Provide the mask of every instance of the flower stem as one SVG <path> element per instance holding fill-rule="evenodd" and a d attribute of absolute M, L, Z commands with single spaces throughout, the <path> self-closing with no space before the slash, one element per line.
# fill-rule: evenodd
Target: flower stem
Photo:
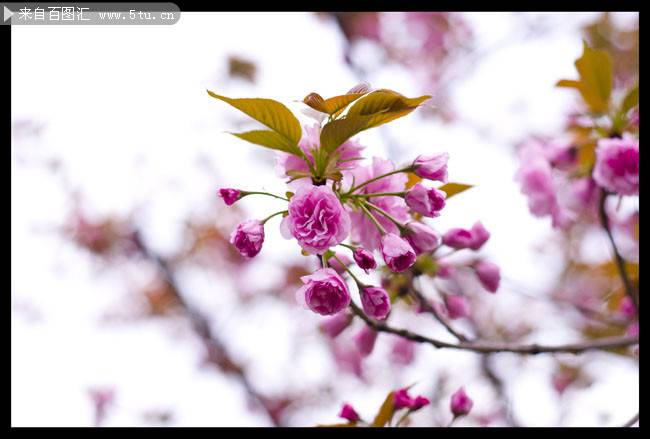
<path fill-rule="evenodd" d="M 347 248 L 354 252 L 356 249 L 355 247 L 344 243 L 339 243 L 339 245 Z"/>
<path fill-rule="evenodd" d="M 396 225 L 400 231 L 400 232 L 404 232 L 406 230 L 404 225 L 395 218 L 390 214 L 384 210 L 377 206 L 369 202 L 365 201 L 361 202 L 384 216 Z"/>
<path fill-rule="evenodd" d="M 403 191 L 399 192 L 394 192 L 376 193 L 362 194 L 358 194 L 354 195 L 355 197 L 364 198 L 368 198 L 384 196 L 396 196 L 403 197 L 406 193 L 406 191 Z"/>
<path fill-rule="evenodd" d="M 357 278 L 354 274 L 338 256 L 334 255 L 333 257 L 335 258 L 348 273 L 353 279 L 356 283 L 359 289 L 363 289 L 366 285 Z"/>
<path fill-rule="evenodd" d="M 288 202 L 289 200 L 287 198 L 273 194 L 267 192 L 257 191 L 243 191 L 241 192 L 245 195 L 243 196 L 254 194 L 270 196 L 279 199 L 283 200 Z"/>
<path fill-rule="evenodd" d="M 384 235 L 388 232 L 385 229 L 363 203 L 359 205 L 359 206 L 374 224 L 378 229 L 382 235 Z"/>
<path fill-rule="evenodd" d="M 274 217 L 281 214 L 288 213 L 288 211 L 287 210 L 283 210 L 274 213 L 262 220 L 261 223 L 264 224 L 269 220 Z"/>
<path fill-rule="evenodd" d="M 363 183 L 357 186 L 351 188 L 348 192 L 348 194 L 351 194 L 361 188 L 371 183 L 386 177 L 392 175 L 404 172 L 408 172 L 411 170 L 411 166 L 408 167 L 392 171 L 382 175 L 376 177 L 366 181 Z"/>

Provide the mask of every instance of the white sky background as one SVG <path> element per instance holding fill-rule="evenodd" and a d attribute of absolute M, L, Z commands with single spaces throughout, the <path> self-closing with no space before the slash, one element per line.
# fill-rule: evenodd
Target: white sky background
<path fill-rule="evenodd" d="M 58 158 L 70 182 L 81 190 L 95 214 L 128 213 L 137 205 L 145 213 L 138 218 L 151 244 L 160 252 L 170 252 L 182 243 L 180 220 L 190 212 L 206 212 L 216 200 L 215 189 L 224 186 L 284 192 L 283 183 L 273 175 L 273 154 L 223 133 L 239 129 L 237 111 L 207 96 L 206 87 L 232 97 L 271 97 L 300 108 L 295 102 L 314 90 L 325 96 L 343 93 L 359 81 L 342 61 L 344 41 L 335 25 L 307 13 L 185 13 L 174 26 L 13 26 L 12 31 L 12 116 L 14 121 L 33 119 L 46 125 L 41 138 L 12 144 L 12 425 L 90 425 L 93 412 L 86 393 L 88 386 L 107 384 L 117 387 L 117 407 L 108 419 L 108 425 L 144 425 L 140 413 L 150 408 L 173 408 L 176 425 L 267 425 L 264 416 L 247 410 L 241 387 L 228 377 L 197 367 L 200 347 L 183 327 L 158 319 L 121 325 L 100 323 L 105 312 L 125 306 L 122 277 L 97 268 L 97 264 L 48 230 L 64 223 L 71 205 L 66 193 L 51 172 L 22 160 Z M 542 39 L 519 40 L 519 21 L 504 13 L 467 13 L 479 49 L 492 49 L 464 77 L 454 80 L 451 98 L 462 121 L 448 125 L 411 115 L 387 127 L 400 149 L 389 153 L 395 162 L 406 162 L 422 152 L 450 151 L 450 180 L 475 184 L 476 188 L 450 201 L 443 215 L 430 224 L 442 231 L 454 226 L 465 227 L 480 219 L 493 234 L 483 253 L 502 266 L 502 274 L 536 293 L 551 283 L 559 267 L 554 254 L 535 252 L 535 247 L 554 237 L 549 220 L 532 218 L 514 180 L 514 144 L 531 133 L 559 133 L 565 115 L 574 103 L 572 91 L 553 88 L 555 80 L 575 77 L 573 62 L 582 49 L 578 27 L 596 17 L 590 13 L 527 15 L 558 21 Z M 391 388 L 417 381 L 426 389 L 440 369 L 470 372 L 452 375 L 454 386 L 464 384 L 475 400 L 475 410 L 489 412 L 490 393 L 473 370 L 475 355 L 420 347 L 418 361 L 408 368 L 401 383 L 384 374 L 369 386 L 351 377 L 340 378 L 318 335 L 298 353 L 288 352 L 291 337 L 313 329 L 319 318 L 298 307 L 289 311 L 271 300 L 260 302 L 251 309 L 236 309 L 231 280 L 189 272 L 185 279 L 194 300 L 219 317 L 219 328 L 232 334 L 232 349 L 251 362 L 253 382 L 270 391 L 286 388 L 297 375 L 306 382 L 337 381 L 337 399 L 312 410 L 301 411 L 291 420 L 292 426 L 335 422 L 340 403 L 348 400 L 369 418 Z M 567 395 L 565 425 L 619 425 L 638 411 L 638 369 L 635 363 L 607 354 L 591 354 L 597 383 L 591 389 Z M 543 357 L 520 360 L 501 356 L 519 421 L 524 425 L 555 425 L 560 415 L 556 396 L 550 391 L 548 361 Z M 263 280 L 280 276 L 272 261 L 300 257 L 296 243 L 283 240 L 272 219 L 267 228 L 267 241 L 246 286 L 261 289 Z M 369 79 L 373 87 L 394 89 L 409 96 L 422 94 L 407 73 L 389 66 Z M 258 81 L 255 85 L 226 79 L 226 57 L 234 53 L 258 63 Z M 561 344 L 578 338 L 552 316 L 543 315 L 535 340 Z M 240 202 L 252 217 L 262 218 L 277 207 L 277 202 L 263 197 Z M 387 155 L 381 129 L 360 134 L 369 155 Z M 517 312 L 518 298 L 504 287 L 492 300 L 504 316 Z M 382 370 L 382 344 L 369 361 L 371 370 Z M 196 165 L 200 160 L 212 167 L 211 173 Z"/>

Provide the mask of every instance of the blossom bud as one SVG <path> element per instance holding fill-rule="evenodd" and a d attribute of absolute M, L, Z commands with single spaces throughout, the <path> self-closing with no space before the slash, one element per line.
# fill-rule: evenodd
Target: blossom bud
<path fill-rule="evenodd" d="M 469 247 L 473 250 L 478 250 L 487 242 L 490 237 L 490 233 L 488 232 L 480 221 L 477 221 L 471 228 L 472 237 L 473 237 L 471 246 Z"/>
<path fill-rule="evenodd" d="M 395 391 L 393 400 L 394 404 L 394 410 L 398 410 L 402 408 L 409 408 L 413 405 L 414 401 L 408 393 L 408 390 L 405 388 Z"/>
<path fill-rule="evenodd" d="M 368 326 L 364 326 L 359 333 L 358 332 L 354 338 L 355 344 L 360 354 L 364 357 L 369 356 L 373 351 L 378 334 L 376 331 Z"/>
<path fill-rule="evenodd" d="M 233 205 L 237 200 L 241 198 L 241 191 L 237 189 L 227 188 L 220 188 L 218 194 L 223 200 L 227 206 Z"/>
<path fill-rule="evenodd" d="M 439 181 L 446 183 L 447 181 L 447 164 L 449 157 L 447 152 L 429 156 L 418 156 L 413 163 L 413 167 L 415 174 L 422 178 L 430 180 Z"/>
<path fill-rule="evenodd" d="M 350 404 L 346 403 L 342 407 L 340 412 L 338 416 L 349 421 L 354 423 L 359 421 L 360 417 L 356 411 Z"/>
<path fill-rule="evenodd" d="M 407 365 L 412 363 L 414 359 L 415 355 L 415 343 L 407 339 L 401 337 L 397 337 L 394 342 L 391 352 L 391 358 L 394 363 L 401 365 Z"/>
<path fill-rule="evenodd" d="M 407 231 L 405 237 L 413 249 L 417 254 L 428 253 L 436 249 L 441 243 L 441 236 L 435 231 L 423 223 L 417 222 L 410 222 L 406 225 Z"/>
<path fill-rule="evenodd" d="M 362 289 L 360 293 L 363 310 L 369 316 L 378 319 L 385 319 L 390 311 L 391 307 L 390 299 L 387 293 L 384 289 L 371 286 L 369 286 Z"/>
<path fill-rule="evenodd" d="M 358 266 L 366 271 L 367 274 L 369 269 L 375 269 L 377 265 L 374 257 L 372 253 L 362 247 L 357 247 L 353 253 L 353 257 Z"/>
<path fill-rule="evenodd" d="M 386 233 L 381 240 L 381 251 L 386 265 L 394 272 L 402 272 L 408 269 L 415 263 L 416 257 L 415 251 L 407 241 L 392 233 Z"/>
<path fill-rule="evenodd" d="M 251 258 L 257 255 L 261 250 L 264 240 L 264 226 L 262 222 L 258 220 L 251 219 L 240 223 L 232 233 L 230 237 L 230 243 L 234 245 L 241 254 L 247 258 Z"/>
<path fill-rule="evenodd" d="M 445 233 L 443 237 L 443 243 L 447 246 L 456 249 L 464 249 L 469 247 L 474 244 L 474 238 L 472 233 L 468 230 L 460 228 L 452 228 Z"/>
<path fill-rule="evenodd" d="M 450 319 L 455 319 L 465 317 L 469 314 L 469 306 L 467 301 L 465 297 L 457 295 L 450 295 L 445 297 L 445 302 L 447 310 L 447 313 Z"/>
<path fill-rule="evenodd" d="M 470 412 L 473 405 L 473 401 L 469 398 L 465 392 L 464 387 L 460 387 L 452 396 L 450 406 L 451 410 L 455 417 L 466 415 Z"/>
<path fill-rule="evenodd" d="M 429 404 L 430 403 L 429 399 L 421 395 L 418 395 L 414 400 L 411 407 L 412 410 L 418 410 L 423 407 Z"/>
<path fill-rule="evenodd" d="M 420 214 L 427 217 L 438 217 L 445 204 L 446 193 L 440 190 L 433 188 L 426 188 L 423 184 L 417 183 L 406 193 L 405 200 L 407 204 L 411 209 Z"/>
<path fill-rule="evenodd" d="M 483 286 L 486 290 L 492 293 L 496 293 L 499 287 L 500 279 L 500 269 L 496 264 L 483 260 L 478 262 L 474 265 L 474 269 L 477 275 L 479 280 Z"/>

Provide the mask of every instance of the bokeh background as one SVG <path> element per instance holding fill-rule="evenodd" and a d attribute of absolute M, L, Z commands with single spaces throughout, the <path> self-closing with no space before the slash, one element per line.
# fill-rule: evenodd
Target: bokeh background
<path fill-rule="evenodd" d="M 185 13 L 174 26 L 12 26 L 12 324 L 12 422 L 13 426 L 160 425 L 189 426 L 304 426 L 335 423 L 340 404 L 350 401 L 364 417 L 371 417 L 390 390 L 411 384 L 434 403 L 413 417 L 413 425 L 446 425 L 448 396 L 462 384 L 475 401 L 474 412 L 458 425 L 620 425 L 638 410 L 638 356 L 613 352 L 525 357 L 501 353 L 485 361 L 475 354 L 417 346 L 415 360 L 407 366 L 391 359 L 392 337 L 380 334 L 376 351 L 359 366 L 318 331 L 320 317 L 301 308 L 292 299 L 300 275 L 314 268 L 294 242 L 282 239 L 275 219 L 269 222 L 264 250 L 253 261 L 244 261 L 226 242 L 237 221 L 277 211 L 278 200 L 250 197 L 227 209 L 215 193 L 222 186 L 284 193 L 285 185 L 275 174 L 273 154 L 226 134 L 250 124 L 242 114 L 206 95 L 206 88 L 230 97 L 270 97 L 286 103 L 297 115 L 306 107 L 299 101 L 313 90 L 326 97 L 342 93 L 362 81 L 411 96 L 432 94 L 432 107 L 358 136 L 368 156 L 381 155 L 403 164 L 421 154 L 448 150 L 450 180 L 477 186 L 449 201 L 443 215 L 430 223 L 440 231 L 481 221 L 493 235 L 482 252 L 501 266 L 503 281 L 498 295 L 478 295 L 471 301 L 489 337 L 533 342 L 566 343 L 590 336 L 585 314 L 555 299 L 556 288 L 567 263 L 565 235 L 551 227 L 550 219 L 532 217 L 515 179 L 517 146 L 531 136 L 559 134 L 578 103 L 574 91 L 553 87 L 558 79 L 575 77 L 574 60 L 580 56 L 583 38 L 626 36 L 615 63 L 638 73 L 638 52 L 628 52 L 630 37 L 638 49 L 638 13 L 443 13 L 426 24 L 410 23 L 402 13 L 337 15 L 306 13 Z M 584 242 L 587 263 L 600 264 L 612 257 L 604 234 L 596 233 Z M 448 334 L 428 317 L 404 314 L 395 321 L 414 330 L 448 339 Z M 439 29 L 432 37 L 425 26 Z"/>

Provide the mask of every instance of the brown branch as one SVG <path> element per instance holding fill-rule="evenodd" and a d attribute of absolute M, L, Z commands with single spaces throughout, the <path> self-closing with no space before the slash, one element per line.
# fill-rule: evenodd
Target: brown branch
<path fill-rule="evenodd" d="M 633 301 L 637 315 L 639 312 L 639 302 L 633 288 L 632 284 L 625 267 L 625 262 L 618 250 L 609 225 L 609 222 L 605 208 L 606 201 L 608 193 L 602 188 L 599 205 L 599 215 L 602 227 L 603 227 L 611 244 L 614 254 L 615 262 L 625 289 L 626 294 Z"/>
<path fill-rule="evenodd" d="M 411 292 L 419 302 L 422 309 L 429 313 L 431 313 L 442 326 L 453 336 L 460 341 L 464 342 L 468 341 L 468 337 L 461 333 L 455 330 L 438 311 L 436 307 L 432 306 L 422 293 L 413 286 L 411 288 Z M 412 280 L 411 283 L 412 286 Z"/>
<path fill-rule="evenodd" d="M 623 423 L 622 427 L 631 427 L 637 423 L 638 421 L 639 423 L 639 413 L 637 413 L 637 414 L 624 424 Z"/>
<path fill-rule="evenodd" d="M 355 303 L 351 301 L 350 306 L 355 314 L 361 318 L 366 324 L 376 331 L 394 334 L 409 340 L 421 343 L 429 344 L 437 348 L 445 348 L 469 351 L 480 353 L 488 353 L 505 352 L 534 355 L 542 353 L 579 353 L 590 350 L 599 350 L 631 346 L 639 343 L 639 335 L 632 337 L 609 337 L 588 341 L 562 345 L 546 345 L 534 344 L 522 345 L 494 342 L 466 342 L 452 343 L 432 338 L 403 329 L 395 328 L 374 320 L 367 316 L 363 312 Z"/>
<path fill-rule="evenodd" d="M 149 248 L 142 239 L 140 234 L 137 230 L 134 234 L 134 240 L 138 248 L 144 257 L 155 264 L 165 279 L 178 302 L 190 321 L 194 330 L 203 342 L 207 352 L 208 361 L 214 364 L 221 370 L 234 376 L 242 385 L 251 399 L 255 401 L 266 413 L 274 426 L 279 427 L 284 426 L 278 414 L 271 406 L 273 401 L 264 396 L 252 385 L 245 372 L 245 368 L 231 357 L 224 344 L 212 330 L 206 317 L 186 300 L 179 287 L 172 269 L 168 262 Z"/>

